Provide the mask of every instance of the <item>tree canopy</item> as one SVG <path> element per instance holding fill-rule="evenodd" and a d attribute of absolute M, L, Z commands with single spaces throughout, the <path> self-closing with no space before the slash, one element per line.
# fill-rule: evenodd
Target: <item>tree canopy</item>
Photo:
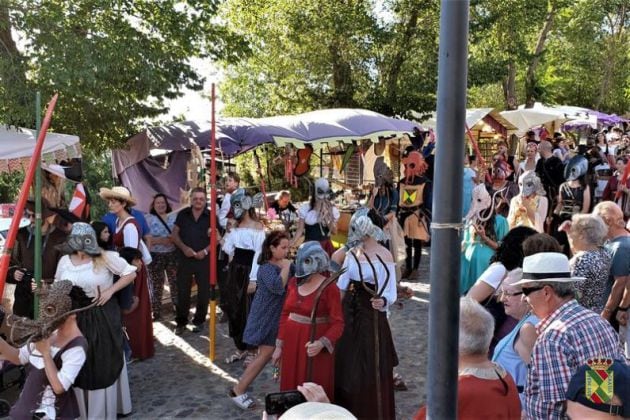
<path fill-rule="evenodd" d="M 247 50 L 247 44 L 228 30 L 215 18 L 219 0 L 1 0 L 0 8 L 0 122 L 34 127 L 34 92 L 39 90 L 46 99 L 54 92 L 60 92 L 60 100 L 55 115 L 55 130 L 80 135 L 83 145 L 102 150 L 120 142 L 135 132 L 139 125 L 164 113 L 164 100 L 179 97 L 184 87 L 199 90 L 203 85 L 203 75 L 197 74 L 188 61 L 193 57 L 208 57 L 233 63 Z"/>
<path fill-rule="evenodd" d="M 190 64 L 191 57 L 209 58 L 220 65 L 226 78 L 219 88 L 225 115 L 256 117 L 300 112 L 329 107 L 361 107 L 392 115 L 406 116 L 409 111 L 430 112 L 436 106 L 440 0 L 27 0 L 0 0 L 0 123 L 34 126 L 34 92 L 39 89 L 45 99 L 58 91 L 61 96 L 55 116 L 55 130 L 79 135 L 86 147 L 101 151 L 120 143 L 140 127 L 165 113 L 165 100 L 180 96 L 183 88 L 202 90 L 204 78 Z M 469 106 L 513 107 L 521 103 L 539 101 L 583 106 L 621 114 L 630 110 L 630 0 L 471 0 L 468 87 Z"/>

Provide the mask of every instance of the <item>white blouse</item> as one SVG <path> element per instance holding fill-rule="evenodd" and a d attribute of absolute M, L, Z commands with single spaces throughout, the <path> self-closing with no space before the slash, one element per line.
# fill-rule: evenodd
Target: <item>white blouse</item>
<path fill-rule="evenodd" d="M 306 225 L 316 225 L 319 221 L 319 214 L 314 210 L 310 208 L 310 201 L 300 206 L 298 210 L 298 215 L 300 219 L 303 219 Z M 337 207 L 333 206 L 332 209 L 332 215 L 335 223 L 337 223 L 340 217 L 340 213 Z"/>
<path fill-rule="evenodd" d="M 379 281 L 379 291 L 382 287 L 387 275 L 386 266 L 389 273 L 389 280 L 385 289 L 382 295 L 386 300 L 388 304 L 380 311 L 386 312 L 388 307 L 396 301 L 397 295 L 396 266 L 394 262 L 386 262 L 385 266 L 375 257 L 370 257 Z M 357 263 L 352 256 L 346 256 L 342 267 L 347 269 L 339 278 L 337 282 L 338 288 L 343 291 L 347 290 L 351 281 L 359 281 L 361 279 Z M 369 263 L 363 257 L 359 257 L 363 279 L 367 283 L 374 284 L 374 274 Z"/>
<path fill-rule="evenodd" d="M 76 346 L 65 351 L 61 356 L 62 362 L 62 366 L 57 375 L 58 379 L 66 391 L 71 387 L 79 373 L 86 359 L 86 354 L 82 347 Z M 43 358 L 39 352 L 35 348 L 35 344 L 31 343 L 28 349 L 26 345 L 19 349 L 19 360 L 22 365 L 31 364 L 33 368 L 40 370 L 45 369 Z M 56 411 L 55 406 L 56 400 L 56 396 L 50 385 L 47 385 L 42 393 L 40 405 L 36 411 L 47 413 L 47 418 L 56 419 Z M 56 354 L 60 351 L 60 347 L 50 346 L 50 355 L 54 358 Z"/>
<path fill-rule="evenodd" d="M 238 248 L 255 251 L 249 278 L 251 282 L 257 282 L 258 260 L 265 237 L 265 231 L 261 229 L 245 228 L 235 227 L 225 237 L 224 244 L 222 248 L 225 253 L 231 257 L 233 257 L 236 248 Z"/>
<path fill-rule="evenodd" d="M 67 280 L 71 281 L 73 285 L 81 287 L 88 297 L 95 297 L 99 294 L 96 288 L 100 286 L 102 292 L 113 284 L 113 275 L 124 276 L 136 272 L 136 267 L 129 264 L 115 252 L 109 251 L 103 251 L 102 258 L 104 261 L 104 265 L 95 270 L 93 261 L 79 265 L 74 265 L 71 260 L 69 255 L 65 255 L 60 259 L 55 276 L 55 281 L 63 280 Z"/>

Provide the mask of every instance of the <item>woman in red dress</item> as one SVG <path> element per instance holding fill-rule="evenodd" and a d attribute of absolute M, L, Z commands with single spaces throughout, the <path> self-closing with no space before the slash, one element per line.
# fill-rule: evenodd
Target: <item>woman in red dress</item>
<path fill-rule="evenodd" d="M 322 386 L 330 399 L 334 394 L 334 358 L 333 354 L 335 343 L 342 333 L 344 326 L 339 289 L 334 282 L 327 281 L 329 276 L 329 256 L 317 241 L 309 241 L 299 247 L 296 259 L 296 277 L 289 280 L 287 293 L 280 320 L 278 337 L 273 357 L 274 362 L 281 361 L 280 387 L 281 391 L 295 389 L 304 382 L 313 382 Z M 311 313 L 315 305 L 315 339 L 311 342 Z M 311 359 L 311 378 L 307 377 L 309 358 Z"/>
<path fill-rule="evenodd" d="M 138 306 L 129 313 L 124 314 L 123 323 L 127 331 L 132 354 L 132 358 L 143 360 L 153 357 L 154 351 L 153 332 L 147 270 L 143 263 L 134 282 L 134 294 L 138 299 Z M 110 211 L 117 215 L 116 228 L 113 237 L 113 245 L 117 250 L 123 247 L 133 247 L 142 251 L 141 247 L 145 246 L 141 240 L 140 229 L 139 225 L 135 218 L 130 215 L 130 207 L 136 204 L 129 191 L 124 187 L 113 187 L 112 189 L 100 188 L 100 197 L 106 200 Z"/>

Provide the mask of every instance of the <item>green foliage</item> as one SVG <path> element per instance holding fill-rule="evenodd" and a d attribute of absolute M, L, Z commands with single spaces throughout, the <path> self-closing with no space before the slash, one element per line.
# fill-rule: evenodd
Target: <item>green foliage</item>
<path fill-rule="evenodd" d="M 234 63 L 248 48 L 241 38 L 232 34 L 215 18 L 219 0 L 3 0 L 0 4 L 0 39 L 15 48 L 0 48 L 0 121 L 30 127 L 34 125 L 32 99 L 36 90 L 41 90 L 43 98 L 50 98 L 54 92 L 60 92 L 60 100 L 55 113 L 55 130 L 80 135 L 84 147 L 102 150 L 118 144 L 137 131 L 141 122 L 152 119 L 165 112 L 164 101 L 180 96 L 182 87 L 200 91 L 203 85 L 203 77 L 195 72 L 188 61 L 194 57 L 209 57 Z M 23 48 L 16 48 L 12 38 L 16 33 L 24 37 Z"/>
<path fill-rule="evenodd" d="M 224 114 L 242 116 L 260 116 L 298 113 L 320 108 L 339 107 L 362 107 L 393 114 L 402 114 L 412 109 L 422 111 L 433 109 L 435 104 L 437 57 L 437 0 L 388 2 L 392 21 L 384 21 L 375 12 L 370 1 L 344 0 L 276 0 L 272 1 L 232 0 L 225 3 L 222 13 L 229 29 L 242 35 L 249 42 L 252 53 L 247 60 L 234 64 L 223 62 L 228 80 L 222 85 L 222 98 L 226 105 Z"/>

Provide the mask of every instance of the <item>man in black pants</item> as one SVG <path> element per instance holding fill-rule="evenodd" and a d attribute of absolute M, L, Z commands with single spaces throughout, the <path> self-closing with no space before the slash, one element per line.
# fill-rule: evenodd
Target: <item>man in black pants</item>
<path fill-rule="evenodd" d="M 188 323 L 191 295 L 192 277 L 194 276 L 197 287 L 197 301 L 195 314 L 193 320 L 192 332 L 200 332 L 205 321 L 208 310 L 209 296 L 209 259 L 210 245 L 209 228 L 211 216 L 206 204 L 206 194 L 203 188 L 194 188 L 191 192 L 191 206 L 179 212 L 172 231 L 172 239 L 174 243 L 181 251 L 177 274 L 178 298 L 175 333 L 180 336 Z"/>

